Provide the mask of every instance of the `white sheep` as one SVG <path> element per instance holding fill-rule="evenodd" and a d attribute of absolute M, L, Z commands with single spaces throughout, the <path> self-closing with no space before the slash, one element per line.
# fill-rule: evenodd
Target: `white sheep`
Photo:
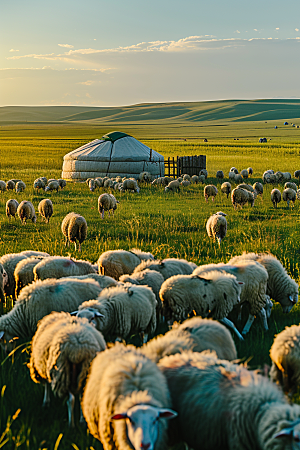
<path fill-rule="evenodd" d="M 218 241 L 219 246 L 220 245 L 223 238 L 224 239 L 225 238 L 227 231 L 227 225 L 226 214 L 221 211 L 210 216 L 206 223 L 206 228 L 208 236 Z"/>
<path fill-rule="evenodd" d="M 8 180 L 10 181 L 7 181 L 6 185 L 6 189 L 9 190 L 14 190 L 15 188 L 15 182 L 12 180 Z"/>
<path fill-rule="evenodd" d="M 297 189 L 298 189 L 296 184 L 292 182 L 286 182 L 284 185 L 284 189 L 290 188 L 296 191 L 297 193 Z"/>
<path fill-rule="evenodd" d="M 120 192 L 124 192 L 128 190 L 131 191 L 133 191 L 139 193 L 140 191 L 140 189 L 136 180 L 132 178 L 130 178 L 123 181 L 122 186 L 120 190 Z"/>
<path fill-rule="evenodd" d="M 15 298 L 17 298 L 22 288 L 28 285 L 34 281 L 34 274 L 33 270 L 36 265 L 45 257 L 43 256 L 32 256 L 32 257 L 21 259 L 17 264 L 14 271 L 15 289 Z"/>
<path fill-rule="evenodd" d="M 242 209 L 243 206 L 248 203 L 249 203 L 253 208 L 255 199 L 253 193 L 245 189 L 240 188 L 236 188 L 232 191 L 231 196 L 231 200 L 235 210 L 239 207 Z"/>
<path fill-rule="evenodd" d="M 110 250 L 105 252 L 101 254 L 98 260 L 98 272 L 104 275 L 110 276 L 115 279 L 118 280 L 121 275 L 128 274 L 130 275 L 139 264 L 144 260 L 154 260 L 154 256 L 150 253 L 142 251 L 138 249 L 132 249 L 129 251 L 118 249 L 120 250 Z"/>
<path fill-rule="evenodd" d="M 101 177 L 97 177 L 96 179 L 95 177 L 95 182 L 97 187 L 99 188 L 103 187 L 103 178 Z"/>
<path fill-rule="evenodd" d="M 218 193 L 218 190 L 216 186 L 212 185 L 206 185 L 204 188 L 204 193 L 205 201 L 208 202 L 208 198 L 211 196 L 212 197 L 212 201 L 214 201 L 215 198 Z"/>
<path fill-rule="evenodd" d="M 54 312 L 45 317 L 39 322 L 37 330 L 32 340 L 29 366 L 31 379 L 36 383 L 44 383 L 46 389 L 43 406 L 49 405 L 50 401 L 49 392 L 49 384 L 54 394 L 61 398 L 68 398 L 67 402 L 68 410 L 68 418 L 69 426 L 74 426 L 74 412 L 75 396 L 84 390 L 83 389 L 91 362 L 99 352 L 104 351 L 106 347 L 105 341 L 101 333 L 85 319 L 76 318 L 67 313 L 61 312 Z"/>
<path fill-rule="evenodd" d="M 284 176 L 282 172 L 281 171 L 277 171 L 275 174 L 276 182 L 278 183 L 283 181 L 284 180 Z"/>
<path fill-rule="evenodd" d="M 273 204 L 274 208 L 277 208 L 278 203 L 281 201 L 281 193 L 279 189 L 273 189 L 271 192 L 271 200 Z"/>
<path fill-rule="evenodd" d="M 114 212 L 117 208 L 117 204 L 119 203 L 113 195 L 108 193 L 104 193 L 99 196 L 98 201 L 98 210 L 100 214 L 102 219 L 104 219 L 104 212 L 108 210 L 108 214 L 110 217 L 110 213 L 111 209 L 114 216 Z"/>
<path fill-rule="evenodd" d="M 48 191 L 52 191 L 56 190 L 58 193 L 60 186 L 57 180 L 48 180 L 48 184 L 45 189 L 46 193 Z"/>
<path fill-rule="evenodd" d="M 242 178 L 241 174 L 237 173 L 239 174 L 235 174 L 234 180 L 236 184 L 242 183 L 243 181 L 243 176 Z"/>
<path fill-rule="evenodd" d="M 86 239 L 87 235 L 87 224 L 86 219 L 82 216 L 73 212 L 71 212 L 65 216 L 62 222 L 61 227 L 62 232 L 65 237 L 65 246 L 69 246 L 70 242 L 75 244 L 75 252 L 77 249 L 77 240 L 78 242 L 78 251 L 81 252 L 81 246 L 82 242 Z"/>
<path fill-rule="evenodd" d="M 33 223 L 36 223 L 36 216 L 34 207 L 32 203 L 28 201 L 24 200 L 18 205 L 17 212 L 17 214 L 19 217 L 23 225 L 27 224 L 26 223 L 26 220 L 32 220 Z"/>
<path fill-rule="evenodd" d="M 198 184 L 199 182 L 199 176 L 195 175 L 194 174 L 191 178 L 191 183 L 194 184 Z"/>
<path fill-rule="evenodd" d="M 294 203 L 292 204 L 294 205 L 296 198 L 296 192 L 295 190 L 290 188 L 287 188 L 283 190 L 282 195 L 282 200 L 287 202 L 288 209 L 290 205 L 290 202 Z"/>
<path fill-rule="evenodd" d="M 158 186 L 162 185 L 163 186 L 167 186 L 169 182 L 168 179 L 168 177 L 159 177 L 154 180 L 153 180 L 151 184 L 154 186 L 158 185 Z"/>
<path fill-rule="evenodd" d="M 88 184 L 89 190 L 92 192 L 95 190 L 96 184 L 94 179 L 89 179 Z"/>
<path fill-rule="evenodd" d="M 184 441 L 189 448 L 211 450 L 219 449 L 236 450 L 247 450 L 251 449 L 268 450 L 276 450 L 299 449 L 300 423 L 300 405 L 290 405 L 280 390 L 266 378 L 253 371 L 247 370 L 244 366 L 217 359 L 213 354 L 190 352 L 185 352 L 164 358 L 159 362 L 158 366 L 167 379 L 172 401 L 172 406 L 178 413 L 178 418 L 170 426 L 170 435 L 175 437 L 175 442 Z"/>
<path fill-rule="evenodd" d="M 44 190 L 46 185 L 44 181 L 40 178 L 39 178 L 35 180 L 33 184 L 33 188 L 39 190 L 39 189 L 43 189 Z"/>
<path fill-rule="evenodd" d="M 240 262 L 242 260 L 253 260 L 258 262 L 265 267 L 268 273 L 267 293 L 275 302 L 279 302 L 281 305 L 284 313 L 288 313 L 298 301 L 298 284 L 287 274 L 286 270 L 278 259 L 274 255 L 263 253 L 258 254 L 254 253 L 243 253 L 243 254 L 232 258 L 228 263 L 233 265 Z"/>
<path fill-rule="evenodd" d="M 101 441 L 105 450 L 164 450 L 167 446 L 167 424 L 165 419 L 175 417 L 176 413 L 169 409 L 170 405 L 169 394 L 165 379 L 155 364 L 133 347 L 126 347 L 120 344 L 98 354 L 92 363 L 81 404 L 84 417 L 90 432 L 94 437 Z"/>
<path fill-rule="evenodd" d="M 287 172 L 283 172 L 282 174 L 283 176 L 283 180 L 286 181 L 290 181 L 292 177 L 291 174 L 292 173 Z"/>
<path fill-rule="evenodd" d="M 23 192 L 26 188 L 26 184 L 21 180 L 17 182 L 15 186 L 16 193 Z"/>
<path fill-rule="evenodd" d="M 231 192 L 232 188 L 231 184 L 228 182 L 224 182 L 221 186 L 221 192 L 225 194 L 227 197 L 228 198 Z"/>
<path fill-rule="evenodd" d="M 146 171 L 139 174 L 139 181 L 141 182 L 150 183 L 152 181 L 152 177 L 150 173 Z"/>
<path fill-rule="evenodd" d="M 19 205 L 18 201 L 15 199 L 9 199 L 6 203 L 6 215 L 9 219 L 10 221 L 12 215 L 16 220 L 17 209 Z"/>
<path fill-rule="evenodd" d="M 99 275 L 98 273 L 89 273 L 85 275 L 74 275 L 65 277 L 63 278 L 72 279 L 76 279 L 80 280 L 91 279 L 95 280 L 100 286 L 103 289 L 108 287 L 117 286 L 121 284 L 114 279 L 108 276 Z"/>
<path fill-rule="evenodd" d="M 0 181 L 0 191 L 3 192 L 7 190 L 6 188 L 6 184 L 5 181 L 1 180 Z"/>
<path fill-rule="evenodd" d="M 114 181 L 112 179 L 108 179 L 104 181 L 103 186 L 105 189 L 108 188 L 113 188 L 114 184 Z"/>
<path fill-rule="evenodd" d="M 244 170 L 241 170 L 240 175 L 243 177 L 241 178 L 247 179 L 249 175 L 248 170 L 246 169 L 242 169 Z"/>
<path fill-rule="evenodd" d="M 243 184 L 239 184 L 236 188 L 237 189 L 244 189 L 252 193 L 253 193 L 255 200 L 257 196 L 257 193 L 253 186 L 245 183 L 241 183 Z"/>
<path fill-rule="evenodd" d="M 192 183 L 188 180 L 187 179 L 183 180 L 180 184 L 181 186 L 186 187 L 190 186 L 191 184 Z"/>
<path fill-rule="evenodd" d="M 262 196 L 263 194 L 263 185 L 259 182 L 257 182 L 253 184 L 253 186 L 254 190 L 258 193 L 257 194 Z"/>
<path fill-rule="evenodd" d="M 234 182 L 235 182 L 235 172 L 231 171 L 230 171 L 228 175 L 228 179 Z"/>
<path fill-rule="evenodd" d="M 173 180 L 172 182 L 171 180 L 165 188 L 165 192 L 180 192 L 180 182 L 177 180 Z"/>
<path fill-rule="evenodd" d="M 49 199 L 44 199 L 42 200 L 41 200 L 38 206 L 38 211 L 42 218 L 43 219 L 44 219 L 46 223 L 49 223 L 49 221 L 51 217 L 53 214 L 53 204 L 51 200 Z"/>
<path fill-rule="evenodd" d="M 2 264 L 0 262 L 0 302 L 5 303 L 4 290 L 5 287 L 8 282 L 8 275 L 4 268 Z"/>
<path fill-rule="evenodd" d="M 81 260 L 77 260 L 73 258 L 57 256 L 50 256 L 52 257 L 45 258 L 36 265 L 34 269 L 34 280 L 44 280 L 48 278 L 59 278 L 71 276 L 84 275 L 91 273 L 95 273 L 96 271 L 93 265 L 89 261 Z"/>
<path fill-rule="evenodd" d="M 299 179 L 300 179 L 300 170 L 296 170 L 294 173 L 294 178 Z"/>
<path fill-rule="evenodd" d="M 216 178 L 218 179 L 222 179 L 224 178 L 224 174 L 222 170 L 218 170 L 216 173 Z"/>
<path fill-rule="evenodd" d="M 186 275 L 190 275 L 198 267 L 195 263 L 182 259 L 171 258 L 167 258 L 163 260 L 154 260 L 143 261 L 134 269 L 133 274 L 134 274 L 143 270 L 148 269 L 157 271 L 161 273 L 165 280 L 170 277 L 174 275 L 180 275 L 178 274 Z"/>
<path fill-rule="evenodd" d="M 60 178 L 58 179 L 57 180 L 58 184 L 59 182 L 60 189 L 64 189 L 62 188 L 66 187 L 66 180 Z"/>

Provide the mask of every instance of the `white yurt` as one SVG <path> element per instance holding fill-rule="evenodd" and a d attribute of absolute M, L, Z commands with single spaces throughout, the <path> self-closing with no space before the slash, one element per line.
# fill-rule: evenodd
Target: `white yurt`
<path fill-rule="evenodd" d="M 155 177 L 164 176 L 164 157 L 148 147 L 134 138 L 122 132 L 115 131 L 105 135 L 100 139 L 96 139 L 81 147 L 72 151 L 64 156 L 62 172 L 62 178 L 69 180 L 85 180 L 88 178 L 92 178 L 108 176 L 112 178 L 117 176 L 138 178 L 140 173 L 144 171 L 150 172 Z"/>

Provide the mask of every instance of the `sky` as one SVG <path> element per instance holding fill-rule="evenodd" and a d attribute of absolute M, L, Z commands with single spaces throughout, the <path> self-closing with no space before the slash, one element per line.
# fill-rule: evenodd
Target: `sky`
<path fill-rule="evenodd" d="M 120 106 L 143 103 L 216 100 L 223 99 L 300 98 L 300 0 L 286 2 L 275 0 L 121 0 L 53 0 L 46 2 L 39 0 L 0 0 L 0 106 L 40 106 L 53 105 Z"/>

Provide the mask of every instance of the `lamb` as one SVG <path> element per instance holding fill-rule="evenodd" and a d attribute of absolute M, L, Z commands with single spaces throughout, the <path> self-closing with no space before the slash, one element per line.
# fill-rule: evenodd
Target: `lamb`
<path fill-rule="evenodd" d="M 44 219 L 46 223 L 49 223 L 49 221 L 51 217 L 53 214 L 53 204 L 51 200 L 49 199 L 42 199 L 38 206 L 38 211 L 42 218 L 43 219 Z"/>
<path fill-rule="evenodd" d="M 298 189 L 296 184 L 292 182 L 286 182 L 284 186 L 284 189 L 290 188 L 296 191 L 298 190 L 296 189 Z"/>
<path fill-rule="evenodd" d="M 159 295 L 160 288 L 164 281 L 163 275 L 159 272 L 155 270 L 148 269 L 144 269 L 144 270 L 136 272 L 130 275 L 123 275 L 118 279 L 123 283 L 129 283 L 139 285 L 146 285 L 150 287 L 153 291 L 156 297 L 157 303 L 157 309 L 159 313 L 161 306 L 161 301 Z"/>
<path fill-rule="evenodd" d="M 110 213 L 111 209 L 114 216 L 114 212 L 117 208 L 117 204 L 119 203 L 113 195 L 108 193 L 104 193 L 99 196 L 98 201 L 98 210 L 100 214 L 102 219 L 104 219 L 104 212 L 108 210 L 108 214 L 110 217 Z"/>
<path fill-rule="evenodd" d="M 252 207 L 254 206 L 254 201 L 255 201 L 253 193 L 241 188 L 236 188 L 232 191 L 231 196 L 232 203 L 234 207 L 235 210 L 239 205 L 242 208 L 247 202 L 251 204 L 251 208 Z"/>
<path fill-rule="evenodd" d="M 180 192 L 180 184 L 178 180 L 172 180 L 174 181 L 170 181 L 168 185 L 165 188 L 165 192 L 171 192 L 169 191 L 176 192 Z"/>
<path fill-rule="evenodd" d="M 15 298 L 17 298 L 22 288 L 28 285 L 34 281 L 34 274 L 33 269 L 40 261 L 46 257 L 43 256 L 35 256 L 23 259 L 18 262 L 16 266 L 14 271 L 15 289 Z"/>
<path fill-rule="evenodd" d="M 290 202 L 294 203 L 292 204 L 294 205 L 296 198 L 296 192 L 295 190 L 290 188 L 287 188 L 283 190 L 282 195 L 282 200 L 287 202 L 288 209 L 290 205 Z"/>
<path fill-rule="evenodd" d="M 26 186 L 24 182 L 20 180 L 20 181 L 17 182 L 15 186 L 16 193 L 23 192 L 26 188 Z"/>
<path fill-rule="evenodd" d="M 169 409 L 170 405 L 169 394 L 165 378 L 155 364 L 133 347 L 126 347 L 121 344 L 98 354 L 92 363 L 82 400 L 82 410 L 90 432 L 94 437 L 101 441 L 105 450 L 119 450 L 123 449 L 144 450 L 164 450 L 167 446 L 167 425 L 165 419 L 175 417 L 176 413 Z"/>
<path fill-rule="evenodd" d="M 221 245 L 221 241 L 225 238 L 227 231 L 227 221 L 225 217 L 227 215 L 221 211 L 210 216 L 206 223 L 206 228 L 208 236 L 218 241 L 219 246 Z"/>
<path fill-rule="evenodd" d="M 92 279 L 78 280 L 65 278 L 60 280 L 52 279 L 45 280 L 43 281 L 39 280 L 23 288 L 16 303 L 11 311 L 5 314 L 0 317 L 0 328 L 1 344 L 8 350 L 12 349 L 14 338 L 31 338 L 35 333 L 39 320 L 53 311 L 61 312 L 59 311 L 71 312 L 78 309 L 79 305 L 83 302 L 97 297 L 101 293 L 101 288 L 97 282 Z"/>
<path fill-rule="evenodd" d="M 113 336 L 121 339 L 125 339 L 133 334 L 141 333 L 143 337 L 143 341 L 146 342 L 149 333 L 154 333 L 156 328 L 156 308 L 157 302 L 152 289 L 147 286 L 131 285 L 129 284 L 103 289 L 97 299 L 84 302 L 80 305 L 77 316 L 81 317 L 85 317 L 94 322 L 97 329 L 102 332 L 104 336 Z"/>
<path fill-rule="evenodd" d="M 75 251 L 77 251 L 77 240 L 78 242 L 78 251 L 81 252 L 81 246 L 82 242 L 86 239 L 87 235 L 87 223 L 84 217 L 74 212 L 71 212 L 65 216 L 62 222 L 61 227 L 62 232 L 65 237 L 65 246 L 69 246 L 70 242 L 75 244 Z"/>
<path fill-rule="evenodd" d="M 130 275 L 139 264 L 144 260 L 154 260 L 154 256 L 150 253 L 144 252 L 138 249 L 131 249 L 130 251 L 120 250 L 113 250 L 107 251 L 101 254 L 98 260 L 98 272 L 104 275 L 110 276 L 115 279 L 118 280 L 121 275 L 128 274 Z"/>
<path fill-rule="evenodd" d="M 300 405 L 289 405 L 283 394 L 278 388 L 265 377 L 250 371 L 241 365 L 234 364 L 224 360 L 219 360 L 212 354 L 186 352 L 162 358 L 158 366 L 166 378 L 171 395 L 173 408 L 178 412 L 178 419 L 174 420 L 174 427 L 171 426 L 170 431 L 176 443 L 182 440 L 191 448 L 195 450 L 213 450 L 218 449 L 237 450 L 247 450 L 251 449 L 270 450 L 299 449 L 300 420 Z"/>
<path fill-rule="evenodd" d="M 205 350 L 215 351 L 219 359 L 236 360 L 237 356 L 236 348 L 232 337 L 228 329 L 217 321 L 210 319 L 203 319 L 200 317 L 194 317 L 185 321 L 181 324 L 174 325 L 173 328 L 164 335 L 157 336 L 141 347 L 141 352 L 154 362 L 157 363 L 164 357 L 190 350 L 197 352 L 201 352 Z"/>
<path fill-rule="evenodd" d="M 206 180 L 208 176 L 208 171 L 205 169 L 201 169 L 199 173 L 199 176 L 204 175 L 204 176 Z"/>
<path fill-rule="evenodd" d="M 52 191 L 56 190 L 58 193 L 60 186 L 57 180 L 50 180 L 52 181 L 48 181 L 48 185 L 46 186 L 45 191 Z"/>
<path fill-rule="evenodd" d="M 198 267 L 195 263 L 182 259 L 171 258 L 167 258 L 163 260 L 157 260 L 153 261 L 149 260 L 147 261 L 143 261 L 134 269 L 133 274 L 134 274 L 143 270 L 148 269 L 157 271 L 161 273 L 165 280 L 169 278 L 174 275 L 189 275 Z"/>
<path fill-rule="evenodd" d="M 42 260 L 35 266 L 34 271 L 34 280 L 44 280 L 48 278 L 59 278 L 77 275 L 85 275 L 91 273 L 95 273 L 96 271 L 92 264 L 87 261 L 64 257 L 58 256 L 52 256 Z"/>
<path fill-rule="evenodd" d="M 214 201 L 215 198 L 218 193 L 218 189 L 213 185 L 206 185 L 204 189 L 204 193 L 205 201 L 208 202 L 208 198 L 211 196 L 212 197 L 212 201 Z"/>
<path fill-rule="evenodd" d="M 253 187 L 257 193 L 257 194 L 262 196 L 263 194 L 263 185 L 259 182 L 257 182 L 253 184 Z"/>
<path fill-rule="evenodd" d="M 242 177 L 242 178 L 247 179 L 249 175 L 248 171 L 247 169 L 243 169 L 243 171 L 242 169 L 240 173 Z"/>
<path fill-rule="evenodd" d="M 0 181 L 0 191 L 2 192 L 6 191 L 6 185 L 5 181 L 1 180 Z"/>
<path fill-rule="evenodd" d="M 17 212 L 17 214 L 19 217 L 23 225 L 27 224 L 26 223 L 26 220 L 32 220 L 33 223 L 36 223 L 36 216 L 34 207 L 32 203 L 28 201 L 24 200 L 18 205 Z"/>
<path fill-rule="evenodd" d="M 9 219 L 10 221 L 12 215 L 16 220 L 17 209 L 19 205 L 18 201 L 15 199 L 9 199 L 6 203 L 6 215 Z"/>
<path fill-rule="evenodd" d="M 133 191 L 139 193 L 140 191 L 140 189 L 138 185 L 136 180 L 132 178 L 131 178 L 123 181 L 122 185 L 121 192 L 125 192 L 126 190 Z"/>
<path fill-rule="evenodd" d="M 90 365 L 92 361 L 98 353 L 105 350 L 106 344 L 104 339 L 101 333 L 97 331 L 93 325 L 89 324 L 87 320 L 74 317 L 67 313 L 63 312 L 54 312 L 45 317 L 39 322 L 37 330 L 32 340 L 30 361 L 28 365 L 30 372 L 31 379 L 36 383 L 42 382 L 46 388 L 43 406 L 50 403 L 49 390 L 49 383 L 54 394 L 61 398 L 67 397 L 68 415 L 69 426 L 75 426 L 74 417 L 74 413 L 75 395 L 79 394 L 83 389 Z"/>
<path fill-rule="evenodd" d="M 292 308 L 298 301 L 298 284 L 287 274 L 286 270 L 274 255 L 263 253 L 258 254 L 254 253 L 242 253 L 244 254 L 232 258 L 228 263 L 233 265 L 240 262 L 242 260 L 253 260 L 258 262 L 265 267 L 268 273 L 267 292 L 266 292 L 275 302 L 279 302 L 281 305 L 284 313 L 289 313 Z"/>
<path fill-rule="evenodd" d="M 252 176 L 253 174 L 253 169 L 250 167 L 247 168 L 247 169 L 249 176 Z"/>
<path fill-rule="evenodd" d="M 281 201 L 281 194 L 280 190 L 276 189 L 273 189 L 271 192 L 271 200 L 273 204 L 274 208 L 277 208 L 278 203 Z"/>
<path fill-rule="evenodd" d="M 222 170 L 218 170 L 216 174 L 216 178 L 219 179 L 223 179 L 224 178 L 224 174 Z"/>
<path fill-rule="evenodd" d="M 6 185 L 6 189 L 9 190 L 14 190 L 15 188 L 15 182 L 12 180 L 8 180 L 10 181 L 7 181 Z"/>
<path fill-rule="evenodd" d="M 143 172 L 139 174 L 139 178 L 140 182 L 150 183 L 152 181 L 152 177 L 150 173 L 146 171 L 147 172 Z"/>
<path fill-rule="evenodd" d="M 39 190 L 39 189 L 43 189 L 43 190 L 45 189 L 45 185 L 44 181 L 40 178 L 39 178 L 35 180 L 33 184 L 33 188 Z"/>
<path fill-rule="evenodd" d="M 225 194 L 226 194 L 227 198 L 228 198 L 231 192 L 232 188 L 231 184 L 228 182 L 224 182 L 221 186 L 221 192 Z"/>

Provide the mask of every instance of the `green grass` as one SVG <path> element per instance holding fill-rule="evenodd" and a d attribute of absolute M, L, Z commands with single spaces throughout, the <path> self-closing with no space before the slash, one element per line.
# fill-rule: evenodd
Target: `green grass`
<path fill-rule="evenodd" d="M 31 200 L 36 209 L 40 200 L 46 197 L 45 193 L 33 191 L 33 180 L 39 176 L 60 177 L 63 155 L 83 144 L 112 130 L 105 127 L 74 125 L 19 125 L 0 127 L 0 179 L 22 178 L 27 185 L 25 193 L 6 192 L 0 194 L 0 255 L 27 249 L 45 251 L 51 254 L 68 255 L 96 262 L 100 254 L 109 249 L 138 247 L 151 252 L 158 258 L 174 257 L 187 259 L 199 264 L 222 261 L 226 262 L 233 256 L 246 251 L 270 251 L 280 259 L 292 277 L 299 283 L 300 273 L 298 243 L 300 239 L 299 214 L 300 202 L 289 210 L 281 203 L 276 211 L 270 201 L 271 186 L 266 186 L 263 199 L 258 198 L 253 209 L 248 206 L 239 211 L 234 210 L 229 199 L 219 193 L 214 202 L 205 203 L 203 195 L 204 185 L 194 185 L 182 189 L 179 194 L 165 194 L 162 189 L 149 186 L 142 188 L 139 195 L 130 193 L 114 193 L 120 202 L 114 217 L 101 220 L 97 208 L 97 198 L 103 190 L 90 192 L 85 183 L 69 183 L 62 192 L 46 193 L 54 205 L 54 214 L 49 224 L 42 223 L 38 217 L 37 224 L 29 223 L 23 227 L 18 219 L 10 221 L 5 217 L 5 203 L 10 198 Z M 220 185 L 214 177 L 216 171 L 221 168 L 226 175 L 232 165 L 241 169 L 252 165 L 254 173 L 251 183 L 261 179 L 263 171 L 270 168 L 293 172 L 299 168 L 299 155 L 300 147 L 296 137 L 299 130 L 292 128 L 276 130 L 268 124 L 247 122 L 244 126 L 235 123 L 220 127 L 204 126 L 201 133 L 209 138 L 207 144 L 197 135 L 199 128 L 190 126 L 191 137 L 184 141 L 178 138 L 181 128 L 166 127 L 166 135 L 160 126 L 122 128 L 165 156 L 206 154 L 209 177 L 206 183 L 215 183 L 220 191 Z M 58 399 L 52 398 L 52 405 L 49 411 L 42 411 L 43 388 L 30 380 L 27 364 L 29 356 L 29 347 L 26 342 L 20 342 L 20 347 L 8 358 L 2 355 L 0 369 L 0 386 L 4 386 L 0 399 L 0 448 L 11 449 L 102 449 L 101 445 L 79 426 L 73 431 L 68 430 L 66 405 Z M 276 305 L 272 314 L 269 332 L 263 332 L 257 320 L 244 342 L 236 342 L 240 359 L 249 360 L 249 365 L 256 368 L 270 363 L 268 354 L 274 335 L 282 330 L 287 325 L 300 322 L 300 307 L 296 306 L 289 315 L 283 315 L 280 306 Z M 88 239 L 82 244 L 82 254 L 76 254 L 73 246 L 66 249 L 60 227 L 63 217 L 70 211 L 78 212 L 86 218 L 88 225 Z M 219 209 L 227 213 L 228 233 L 220 247 L 206 236 L 205 225 L 207 218 Z M 265 144 L 258 144 L 257 136 L 265 136 L 267 131 L 272 132 L 272 140 Z M 7 309 L 12 307 L 8 300 Z M 157 134 L 163 138 L 154 139 Z"/>

